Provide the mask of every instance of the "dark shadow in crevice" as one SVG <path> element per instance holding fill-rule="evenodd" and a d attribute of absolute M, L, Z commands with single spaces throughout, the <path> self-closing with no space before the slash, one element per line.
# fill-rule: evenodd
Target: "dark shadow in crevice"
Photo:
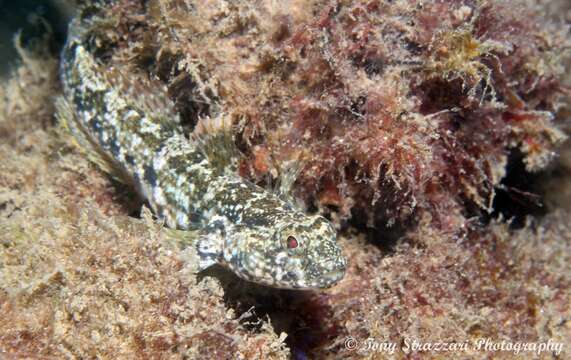
<path fill-rule="evenodd" d="M 407 231 L 411 230 L 410 224 L 399 223 L 389 226 L 386 221 L 380 221 L 375 228 L 370 228 L 365 230 L 367 237 L 367 241 L 376 246 L 385 254 L 390 255 L 395 253 L 395 248 L 399 241 L 405 238 Z"/>
<path fill-rule="evenodd" d="M 150 209 L 150 204 L 141 197 L 134 189 L 132 185 L 126 184 L 112 178 L 110 178 L 112 195 L 113 197 L 113 202 L 120 205 L 125 214 L 131 217 L 136 218 L 140 218 L 141 214 L 142 206 L 144 205 Z"/>
<path fill-rule="evenodd" d="M 484 223 L 488 223 L 492 219 L 502 218 L 509 221 L 512 229 L 518 229 L 524 227 L 528 217 L 541 218 L 548 213 L 544 203 L 541 185 L 541 180 L 543 173 L 533 174 L 526 171 L 524 161 L 523 163 L 524 155 L 518 150 L 513 150 L 509 157 L 505 177 L 496 189 L 496 195 L 493 202 L 493 212 L 488 215 L 483 215 L 482 219 Z"/>
<path fill-rule="evenodd" d="M 52 55 L 56 55 L 64 42 L 68 18 L 60 10 L 50 2 L 43 0 L 34 0 L 6 1 L 0 0 L 0 37 L 0 55 L 0 76 L 5 76 L 19 59 L 15 48 L 12 44 L 14 35 L 20 32 L 21 45 L 25 48 L 29 48 L 34 49 L 46 39 L 49 40 L 49 50 Z"/>
<path fill-rule="evenodd" d="M 406 222 L 398 222 L 393 224 L 386 218 L 382 216 L 379 216 L 373 220 L 373 227 L 369 226 L 367 216 L 364 211 L 365 210 L 354 208 L 352 211 L 352 215 L 347 225 L 357 230 L 358 232 L 366 234 L 366 238 L 368 242 L 378 247 L 383 253 L 392 254 L 395 252 L 395 248 L 399 241 L 405 237 L 407 232 L 415 226 L 413 222 L 413 216 L 410 217 L 411 220 Z M 379 210 L 377 213 L 381 213 Z"/>

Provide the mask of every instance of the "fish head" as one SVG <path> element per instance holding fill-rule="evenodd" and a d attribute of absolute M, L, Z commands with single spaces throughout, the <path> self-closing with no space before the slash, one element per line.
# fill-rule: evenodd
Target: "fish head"
<path fill-rule="evenodd" d="M 323 289 L 331 287 L 344 277 L 346 266 L 346 261 L 336 240 L 337 235 L 336 231 L 328 220 L 318 215 L 309 216 L 304 214 L 297 214 L 297 216 L 284 216 L 276 219 L 271 227 L 242 233 L 242 244 L 236 247 L 241 250 L 236 252 L 234 262 L 231 266 L 238 275 L 245 279 L 272 287 L 290 289 Z"/>

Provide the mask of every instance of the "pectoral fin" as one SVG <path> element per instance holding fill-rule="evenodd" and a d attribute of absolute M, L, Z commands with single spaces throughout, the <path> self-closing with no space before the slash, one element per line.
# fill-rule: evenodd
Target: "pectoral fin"
<path fill-rule="evenodd" d="M 187 253 L 197 265 L 195 271 L 196 272 L 200 272 L 213 265 L 219 263 L 222 256 L 223 240 L 217 233 L 208 233 L 203 230 L 182 230 L 166 228 L 163 228 L 165 234 L 167 238 L 173 245 Z"/>

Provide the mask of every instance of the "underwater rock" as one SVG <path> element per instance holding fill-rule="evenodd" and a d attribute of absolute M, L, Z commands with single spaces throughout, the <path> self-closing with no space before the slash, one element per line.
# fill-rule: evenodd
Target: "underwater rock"
<path fill-rule="evenodd" d="M 128 189 L 114 183 L 75 151 L 54 126 L 52 99 L 59 91 L 56 59 L 44 54 L 39 59 L 23 51 L 24 63 L 2 87 L 0 109 L 0 242 L 0 353 L 17 357 L 186 358 L 334 358 L 389 357 L 387 352 L 366 351 L 366 339 L 397 344 L 395 358 L 451 355 L 432 352 L 404 352 L 405 339 L 473 344 L 480 340 L 565 344 L 560 352 L 545 352 L 537 356 L 563 358 L 569 354 L 571 278 L 571 237 L 569 205 L 570 153 L 565 147 L 557 160 L 556 153 L 568 130 L 569 40 L 567 28 L 542 16 L 542 7 L 531 1 L 260 1 L 237 1 L 121 0 L 109 2 L 101 9 L 104 20 L 93 40 L 100 62 L 122 66 L 130 75 L 165 84 L 189 133 L 200 117 L 223 115 L 233 118 L 237 145 L 243 153 L 239 174 L 260 184 L 276 187 L 293 162 L 302 167 L 293 186 L 294 194 L 308 210 L 322 212 L 340 225 L 340 244 L 349 263 L 345 280 L 327 291 L 304 293 L 263 289 L 207 275 L 198 279 L 165 240 L 159 226 L 135 219 L 141 206 Z M 470 348 L 457 356 L 475 358 L 516 357 L 513 351 L 491 352 Z M 545 203 L 540 216 L 529 210 L 535 201 Z M 363 346 L 348 349 L 349 336 Z M 523 213 L 517 222 L 501 215 Z"/>

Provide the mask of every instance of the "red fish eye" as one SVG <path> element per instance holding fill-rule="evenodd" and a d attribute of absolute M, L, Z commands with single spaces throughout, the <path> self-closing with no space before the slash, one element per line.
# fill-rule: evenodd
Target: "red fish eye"
<path fill-rule="evenodd" d="M 298 243 L 297 239 L 293 236 L 289 236 L 287 239 L 287 246 L 289 249 L 293 249 L 298 247 L 299 244 Z"/>

